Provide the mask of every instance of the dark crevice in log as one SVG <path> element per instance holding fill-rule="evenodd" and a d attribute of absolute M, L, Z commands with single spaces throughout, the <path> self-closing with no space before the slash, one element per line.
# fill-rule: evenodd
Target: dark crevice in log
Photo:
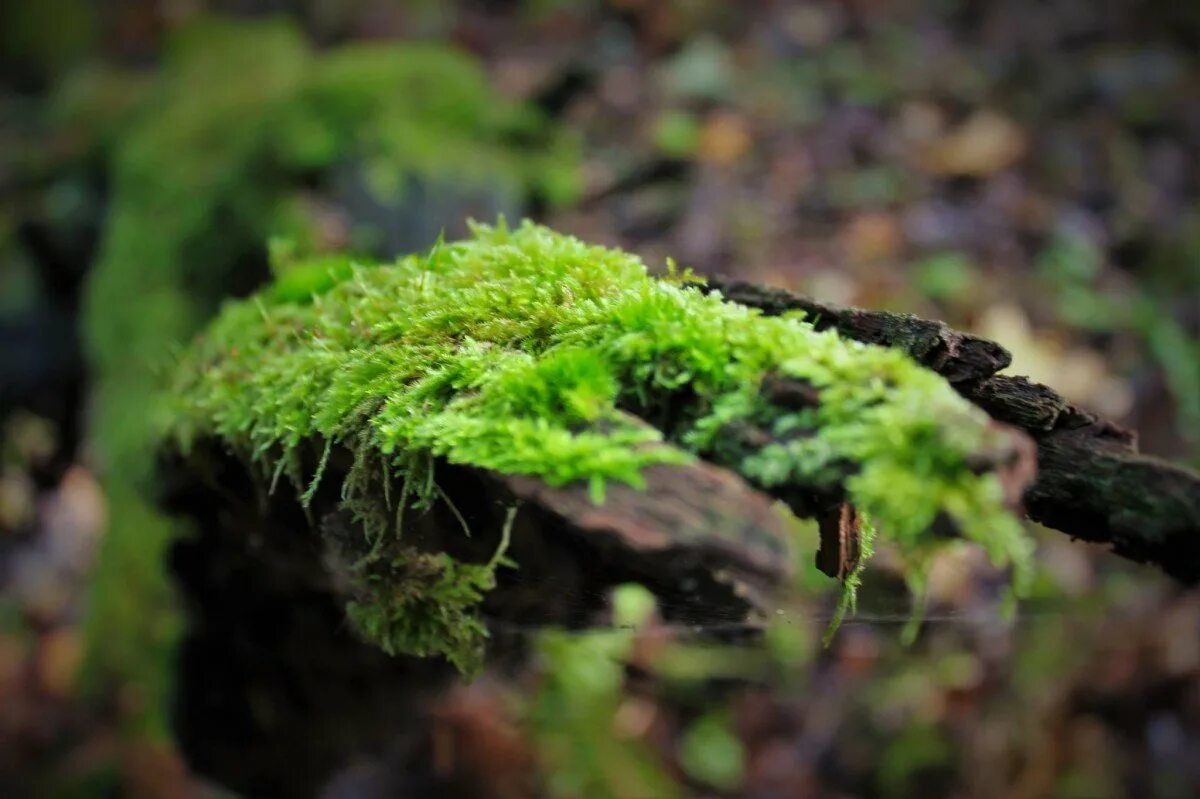
<path fill-rule="evenodd" d="M 816 555 L 816 564 L 818 569 L 829 576 L 844 580 L 853 572 L 862 555 L 861 536 L 861 518 L 851 503 L 843 502 L 827 511 L 818 517 L 820 537 L 820 546 Z"/>
<path fill-rule="evenodd" d="M 786 504 L 798 517 L 817 519 L 820 529 L 820 547 L 814 558 L 820 571 L 840 580 L 850 573 L 860 558 L 860 521 L 857 511 L 847 501 L 845 480 L 857 472 L 858 465 L 849 461 L 832 464 L 821 480 L 802 480 L 796 476 L 780 484 L 764 485 L 750 479 L 750 483 L 764 493 Z M 993 451 L 975 452 L 969 465 L 977 473 L 996 472 L 1004 489 L 1007 507 L 1018 511 L 1022 506 L 1022 497 L 1035 472 L 1036 451 L 1032 441 L 1022 432 L 1007 425 L 995 424 L 1002 433 L 1000 446 Z M 785 444 L 799 437 L 816 435 L 817 429 L 796 427 L 781 437 L 752 420 L 731 422 L 719 431 L 708 449 L 697 453 L 705 460 L 736 473 L 743 471 L 746 459 L 773 444 Z M 672 441 L 675 429 L 689 429 L 689 421 L 695 418 L 694 396 L 689 389 L 652 397 L 650 406 L 638 405 L 647 398 L 628 398 L 622 403 L 624 412 L 654 425 Z M 763 402 L 780 412 L 796 412 L 820 407 L 820 391 L 806 381 L 769 373 L 758 388 Z M 948 537 L 955 535 L 955 525 L 943 514 L 935 526 L 935 532 Z M 676 411 L 666 424 L 660 421 L 664 408 Z"/>
<path fill-rule="evenodd" d="M 996 375 L 1012 361 L 1007 351 L 995 342 L 951 329 L 943 323 L 895 313 L 844 308 L 817 302 L 782 289 L 761 287 L 739 281 L 712 278 L 701 288 L 719 292 L 727 299 L 774 315 L 802 310 L 819 329 L 833 329 L 846 338 L 905 350 L 917 361 L 943 376 L 965 397 L 998 421 L 1031 435 L 1037 447 L 1037 475 L 1024 492 L 1023 503 L 1030 518 L 1074 537 L 1110 546 L 1115 553 L 1135 561 L 1155 564 L 1173 577 L 1189 583 L 1200 581 L 1200 476 L 1184 468 L 1137 452 L 1136 435 L 1071 403 L 1049 387 L 1018 377 Z"/>

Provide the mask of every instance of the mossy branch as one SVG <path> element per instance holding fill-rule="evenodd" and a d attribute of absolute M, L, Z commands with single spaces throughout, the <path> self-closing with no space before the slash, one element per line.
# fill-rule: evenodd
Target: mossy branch
<path fill-rule="evenodd" d="M 718 278 L 708 280 L 704 291 L 719 291 L 728 299 L 773 315 L 799 310 L 812 315 L 817 327 L 835 329 L 842 337 L 901 349 L 951 383 L 959 393 L 998 421 L 1026 432 L 1037 445 L 1037 475 L 1024 491 L 1023 504 L 1030 518 L 1074 537 L 1110 546 L 1115 553 L 1135 561 L 1151 563 L 1188 584 L 1200 581 L 1200 476 L 1174 464 L 1138 453 L 1136 435 L 1067 401 L 1051 388 L 1022 378 L 995 374 L 1010 365 L 1011 355 L 997 343 L 951 329 L 943 323 L 907 315 L 830 306 L 784 290 Z"/>

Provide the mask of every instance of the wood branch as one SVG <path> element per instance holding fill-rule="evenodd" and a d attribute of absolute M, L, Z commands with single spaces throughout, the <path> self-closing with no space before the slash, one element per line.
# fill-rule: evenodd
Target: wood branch
<path fill-rule="evenodd" d="M 1200 476 L 1179 466 L 1138 453 L 1135 434 L 1073 405 L 1048 387 L 1019 377 L 995 376 L 978 383 L 961 387 L 962 394 L 999 420 L 1024 427 L 1033 436 L 1038 448 L 1038 477 L 1025 492 L 1025 502 L 1030 518 L 1081 539 L 1110 545 L 1115 553 L 1135 561 L 1154 563 L 1175 578 L 1188 583 L 1200 582 Z"/>
<path fill-rule="evenodd" d="M 835 329 L 843 337 L 874 344 L 904 349 L 918 362 L 956 384 L 987 377 L 1007 367 L 1011 362 L 1011 354 L 997 343 L 952 329 L 940 321 L 925 320 L 911 315 L 846 308 L 818 302 L 782 289 L 759 286 L 745 282 L 720 278 L 712 278 L 699 287 L 706 292 L 719 291 L 727 300 L 763 310 L 767 315 L 779 315 L 791 311 L 801 311 L 818 330 Z"/>
<path fill-rule="evenodd" d="M 1200 582 L 1200 475 L 1170 463 L 1138 453 L 1136 435 L 1069 402 L 1051 388 L 1024 378 L 996 375 L 1012 362 L 1009 353 L 995 342 L 951 329 L 946 324 L 905 314 L 845 308 L 821 303 L 783 290 L 714 277 L 702 288 L 720 292 L 726 299 L 776 315 L 791 311 L 804 311 L 819 329 L 833 329 L 846 338 L 905 350 L 920 363 L 946 378 L 960 393 L 999 422 L 1019 428 L 1031 436 L 1037 447 L 1037 475 L 1024 491 L 1023 502 L 1029 518 L 1077 538 L 1108 545 L 1117 554 L 1135 561 L 1155 564 L 1171 576 L 1188 583 Z"/>

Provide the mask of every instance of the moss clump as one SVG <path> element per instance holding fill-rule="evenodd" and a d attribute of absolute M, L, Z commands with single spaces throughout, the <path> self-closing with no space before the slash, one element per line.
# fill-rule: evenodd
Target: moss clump
<path fill-rule="evenodd" d="M 639 484 L 642 470 L 652 464 L 681 462 L 710 453 L 727 426 L 748 421 L 771 429 L 780 441 L 743 457 L 734 467 L 760 485 L 843 483 L 850 498 L 917 568 L 935 540 L 928 530 L 937 514 L 946 514 L 1000 563 L 1013 562 L 1022 581 L 1031 551 L 1018 522 L 1004 510 L 996 478 L 973 472 L 968 459 L 990 444 L 987 417 L 902 353 L 839 339 L 834 332 L 819 332 L 797 315 L 770 317 L 674 281 L 651 278 L 638 258 L 526 223 L 518 228 L 476 226 L 473 237 L 383 266 L 337 266 L 307 299 L 273 290 L 228 306 L 182 359 L 170 398 L 169 433 L 184 449 L 196 439 L 216 437 L 267 469 L 291 461 L 303 441 L 343 445 L 383 457 L 393 473 L 431 493 L 427 467 L 431 457 L 501 472 L 536 476 L 554 485 L 586 480 L 599 503 L 610 480 Z M 769 404 L 759 388 L 771 374 L 803 379 L 820 391 L 820 406 L 797 412 Z M 681 391 L 694 398 L 673 422 L 670 438 L 624 413 Z M 345 492 L 348 504 L 358 501 L 353 479 Z"/>
<path fill-rule="evenodd" d="M 484 564 L 462 563 L 444 553 L 418 552 L 397 542 L 383 548 L 387 555 L 377 548 L 353 569 L 362 589 L 363 599 L 349 602 L 346 614 L 357 628 L 389 654 L 405 653 L 423 657 L 442 654 L 464 674 L 473 674 L 482 666 L 486 630 L 474 611 L 487 592 L 495 587 L 495 571 L 499 565 L 514 565 L 504 559 L 515 511 L 509 512 L 500 547 L 490 561 Z"/>
<path fill-rule="evenodd" d="M 358 45 L 314 53 L 294 26 L 282 21 L 251 23 L 208 20 L 186 26 L 169 41 L 161 70 L 150 80 L 124 80 L 115 72 L 102 73 L 120 112 L 96 113 L 78 83 L 65 87 L 58 107 L 68 126 L 94 124 L 89 149 L 110 175 L 111 200 L 97 262 L 90 273 L 85 298 L 85 338 L 97 381 L 92 433 L 107 476 L 112 525 L 101 552 L 88 609 L 86 674 L 97 691 L 108 693 L 113 681 L 142 693 L 138 716 L 153 733 L 164 733 L 170 653 L 178 627 L 163 566 L 165 551 L 174 537 L 171 526 L 142 499 L 153 468 L 152 402 L 171 354 L 214 313 L 221 298 L 231 291 L 246 290 L 266 268 L 263 241 L 282 233 L 307 252 L 321 249 L 320 216 L 307 211 L 312 193 L 334 194 L 346 169 L 361 177 L 367 192 L 384 204 L 402 196 L 412 178 L 462 191 L 481 190 L 510 201 L 534 191 L 553 201 L 568 199 L 573 191 L 575 157 L 570 141 L 552 130 L 533 108 L 497 98 L 478 64 L 465 54 L 433 44 Z M 363 230 L 349 230 L 353 246 L 369 248 L 373 241 Z"/>

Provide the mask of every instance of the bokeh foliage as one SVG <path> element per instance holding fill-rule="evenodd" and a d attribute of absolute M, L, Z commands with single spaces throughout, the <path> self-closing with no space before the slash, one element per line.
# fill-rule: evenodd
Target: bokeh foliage
<path fill-rule="evenodd" d="M 447 180 L 520 198 L 535 193 L 554 203 L 574 194 L 574 153 L 570 138 L 554 132 L 532 107 L 500 98 L 470 56 L 439 44 L 361 44 L 316 53 L 291 23 L 206 20 L 187 25 L 169 41 L 161 70 L 150 78 L 100 71 L 67 83 L 59 99 L 61 122 L 89 130 L 109 173 L 112 197 L 96 263 L 89 276 L 85 302 L 86 342 L 97 381 L 92 430 L 105 473 L 113 521 L 100 557 L 88 608 L 88 679 L 98 691 L 116 681 L 137 692 L 135 714 L 156 734 L 162 734 L 171 648 L 179 627 L 162 563 L 173 529 L 144 499 L 153 475 L 153 406 L 150 401 L 173 349 L 191 335 L 227 294 L 243 291 L 266 275 L 265 242 L 273 235 L 286 235 L 294 248 L 320 249 L 320 218 L 303 212 L 306 193 L 334 190 L 333 173 L 352 169 L 381 203 L 403 194 L 413 182 Z M 372 231 L 351 230 L 351 243 L 369 249 Z M 103 102 L 96 86 L 109 89 L 121 102 Z"/>

